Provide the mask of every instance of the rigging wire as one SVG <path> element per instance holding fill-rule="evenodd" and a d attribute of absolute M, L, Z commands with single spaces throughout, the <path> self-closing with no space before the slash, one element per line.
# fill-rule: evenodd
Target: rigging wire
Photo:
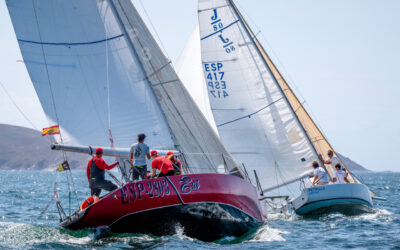
<path fill-rule="evenodd" d="M 247 34 L 253 42 L 255 38 L 253 33 L 251 31 L 249 32 L 246 25 L 247 25 L 241 18 L 240 13 L 235 13 L 237 14 L 239 19 L 241 20 L 245 30 Z M 284 180 L 284 177 L 279 166 L 275 160 L 275 165 L 275 166 L 277 174 L 280 174 L 282 180 Z M 231 4 L 233 5 L 232 8 L 234 9 L 230 9 L 233 15 L 235 16 L 234 10 L 236 12 L 237 12 L 233 3 Z M 241 27 L 239 25 L 239 30 L 241 35 L 244 40 L 246 40 L 242 31 Z M 292 193 L 291 189 L 288 186 L 287 188 L 290 193 Z M 262 79 L 262 75 L 260 71 L 257 66 L 257 68 L 259 71 L 261 79 Z M 270 142 L 267 137 L 268 136 L 265 136 L 267 140 L 268 144 L 270 144 Z M 272 153 L 274 159 L 275 159 L 274 152 L 273 150 Z M 255 43 L 254 45 L 257 47 Z M 251 50 L 250 53 L 252 55 Z M 284 93 L 282 93 L 283 95 L 284 97 Z M 288 105 L 290 106 L 289 102 Z M 253 57 L 254 60 L 254 56 L 251 57 Z M 272 75 L 272 72 L 271 73 Z M 279 88 L 279 85 L 278 86 Z"/>
<path fill-rule="evenodd" d="M 34 124 L 24 113 L 19 107 L 13 99 L 9 94 L 6 89 L 2 83 L 1 81 L 0 84 L 6 94 L 17 109 L 26 120 L 30 123 L 33 128 L 39 131 L 40 131 Z M 42 214 L 46 213 L 45 212 L 48 208 L 50 204 L 50 203 L 53 199 L 51 199 L 49 203 L 49 204 L 47 204 L 45 208 L 41 213 Z M 69 182 L 68 173 L 67 175 L 67 179 L 69 194 L 71 191 L 71 190 Z M 55 190 L 57 189 L 56 182 L 57 184 L 57 180 L 56 178 L 55 185 Z M 52 143 L 52 142 L 50 138 L 51 137 L 47 137 L 50 143 Z M 58 178 L 58 173 L 57 176 Z M 69 201 L 70 203 L 70 198 Z M 72 179 L 72 176 L 71 177 Z"/>
<path fill-rule="evenodd" d="M 113 152 L 116 161 L 118 161 L 116 150 L 114 144 L 114 140 L 112 135 L 111 124 L 111 112 L 110 95 L 110 91 L 109 70 L 109 55 L 108 36 L 108 32 L 106 22 L 106 18 L 107 10 L 110 9 L 108 4 L 107 5 L 104 11 L 103 22 L 103 26 L 105 34 L 105 53 L 106 57 L 105 60 L 106 66 L 106 70 L 107 102 L 107 108 L 108 130 L 108 138 L 110 142 L 110 147 Z M 126 175 L 126 173 L 118 163 L 118 169 L 120 170 L 121 176 L 121 182 L 118 183 L 123 183 L 124 178 Z M 116 177 L 112 175 L 109 171 L 106 171 L 108 175 L 109 175 L 115 180 Z M 108 3 L 108 0 L 106 2 Z"/>
<path fill-rule="evenodd" d="M 172 100 L 170 95 L 163 84 L 161 84 L 161 87 L 175 109 L 176 111 L 177 109 L 175 104 Z M 171 129 L 167 119 L 164 113 L 165 112 L 162 112 L 170 131 L 170 133 L 173 138 L 174 143 L 176 143 L 176 139 L 174 134 Z M 156 95 L 154 89 L 153 84 L 149 77 L 147 77 L 148 82 L 152 91 L 154 95 Z M 153 70 L 156 70 L 161 69 L 154 66 L 152 60 L 148 60 L 150 65 Z M 139 46 L 144 50 L 146 48 L 140 39 L 138 39 Z M 161 80 L 159 74 L 154 75 L 157 79 L 159 83 L 162 83 L 162 78 Z M 211 163 L 211 159 L 207 158 L 206 159 L 212 164 L 210 164 L 212 168 L 216 171 L 217 171 L 216 167 Z M 177 113 L 175 114 L 182 118 L 182 114 L 180 112 L 176 112 Z M 185 126 L 188 127 L 188 126 L 185 120 L 181 118 Z M 134 25 L 130 23 L 128 24 L 132 27 L 134 27 Z M 169 60 L 165 65 L 167 65 L 171 63 Z M 143 71 L 147 74 L 146 70 L 143 67 Z M 193 132 L 189 129 L 187 130 L 191 133 Z M 133 49 L 136 50 L 133 44 Z M 152 75 L 153 74 L 148 74 L 148 76 Z M 175 113 L 175 112 L 170 111 L 171 113 Z M 178 145 L 174 145 L 178 147 L 180 146 Z M 161 104 L 159 104 L 160 106 L 161 108 Z M 203 145 L 201 144 L 199 143 L 199 145 Z M 177 81 L 179 81 L 178 78 Z M 156 100 L 158 100 L 157 97 Z"/>
<path fill-rule="evenodd" d="M 111 135 L 111 120 L 110 101 L 110 93 L 109 74 L 109 67 L 108 48 L 108 36 L 107 27 L 105 22 L 106 16 L 106 12 L 108 11 L 105 11 L 104 15 L 103 24 L 105 32 L 106 39 L 105 43 L 106 55 L 106 75 L 107 93 L 107 107 L 108 113 L 107 111 L 108 119 L 108 128 Z"/>
<path fill-rule="evenodd" d="M 52 84 L 50 78 L 46 56 L 44 51 L 44 47 L 38 19 L 37 14 L 35 3 L 34 1 L 32 5 L 33 7 L 34 13 L 37 26 L 37 29 L 39 37 L 41 44 L 40 44 L 45 67 L 51 96 L 52 103 L 57 124 L 59 125 L 59 118 L 57 112 Z M 68 186 L 70 189 L 70 186 L 68 177 L 68 173 L 69 173 L 73 186 L 76 200 L 78 207 L 79 205 L 78 198 L 76 189 L 73 180 L 71 172 L 71 169 L 69 169 L 67 175 Z M 64 144 L 62 135 L 61 130 L 59 131 L 60 139 L 61 143 Z M 67 160 L 67 156 L 65 151 L 62 151 L 63 156 L 64 160 Z M 69 198 L 70 196 L 71 191 L 69 189 Z"/>
<path fill-rule="evenodd" d="M 158 40 L 158 42 L 161 46 L 164 52 L 168 59 L 169 58 L 170 58 L 160 38 L 158 33 L 153 24 L 150 17 L 147 12 L 146 9 L 143 4 L 141 0 L 138 0 L 151 26 Z"/>
<path fill-rule="evenodd" d="M 255 64 L 261 80 L 263 83 L 266 96 L 267 95 L 266 86 L 261 70 L 257 64 L 257 62 L 254 55 L 248 47 L 248 49 L 252 59 Z M 247 33 L 251 40 L 251 36 L 246 31 L 246 27 L 242 23 L 244 30 L 244 32 L 241 27 L 242 26 L 238 26 L 239 28 L 239 32 L 243 40 L 246 41 L 245 33 Z M 271 151 L 272 157 L 274 161 L 274 167 L 276 168 L 280 166 L 275 163 L 277 163 L 277 159 L 276 154 L 272 149 Z M 273 145 L 270 140 L 266 134 L 264 134 L 264 137 L 269 146 L 269 148 L 273 148 Z M 241 21 L 240 17 L 235 13 L 233 5 L 231 8 L 229 8 L 233 16 L 237 16 Z M 271 114 L 275 109 L 276 111 L 276 106 L 271 106 Z M 273 104 L 283 98 L 273 101 L 271 99 L 270 104 Z M 275 171 L 276 176 L 277 175 L 277 171 Z M 277 181 L 278 183 L 278 179 L 276 179 Z M 267 107 L 269 106 L 268 104 Z"/>
<path fill-rule="evenodd" d="M 25 114 L 16 103 L 10 95 L 6 89 L 1 81 L 0 80 L 0 85 L 3 89 L 4 93 L 6 94 L 13 104 L 24 118 L 25 120 L 29 122 L 32 127 L 33 128 L 40 131 L 35 125 Z"/>
<path fill-rule="evenodd" d="M 299 101 L 305 109 L 304 104 L 308 105 L 307 106 L 307 111 L 310 115 L 310 117 L 318 127 L 321 132 L 325 138 L 325 133 L 322 128 L 319 121 L 314 114 L 310 106 L 307 101 L 302 94 L 300 90 L 297 86 L 295 82 L 288 71 L 286 69 L 282 61 L 281 61 L 266 37 L 261 31 L 261 30 L 257 25 L 256 23 L 240 4 L 236 2 L 236 3 L 240 8 L 242 13 L 244 13 L 246 17 L 246 20 L 248 20 L 260 31 L 254 36 L 258 36 L 258 34 L 261 34 L 261 37 L 272 53 L 272 54 L 278 63 L 283 71 L 287 77 L 284 78 L 290 80 L 287 83 L 289 86 L 292 85 L 297 94 L 296 93 L 297 98 L 299 95 L 303 101 L 302 103 L 299 99 Z"/>

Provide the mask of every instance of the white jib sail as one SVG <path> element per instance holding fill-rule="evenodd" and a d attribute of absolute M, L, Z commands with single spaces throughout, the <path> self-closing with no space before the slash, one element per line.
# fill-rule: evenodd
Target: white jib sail
<path fill-rule="evenodd" d="M 184 88 L 172 68 L 129 0 L 48 0 L 16 1 L 7 0 L 7 5 L 27 69 L 44 110 L 51 123 L 59 123 L 65 144 L 100 145 L 110 145 L 108 129 L 112 130 L 115 147 L 127 147 L 136 140 L 137 133 L 145 132 L 148 136 L 146 141 L 151 148 L 177 149 L 183 153 L 190 169 L 194 172 L 214 172 L 220 166 L 228 171 L 236 170 L 236 165 Z"/>
<path fill-rule="evenodd" d="M 223 0 L 199 0 L 199 17 L 201 48 L 203 69 L 211 107 L 218 130 L 221 139 L 238 163 L 244 163 L 248 171 L 256 170 L 263 189 L 275 186 L 297 177 L 311 168 L 311 162 L 318 159 L 314 150 L 270 70 L 258 50 L 235 10 L 229 1 Z M 293 195 L 300 190 L 287 190 L 283 188 L 278 192 Z"/>
<path fill-rule="evenodd" d="M 211 126 L 214 130 L 214 132 L 218 133 L 215 123 L 213 115 L 211 111 L 207 87 L 204 83 L 204 75 L 201 58 L 200 36 L 198 23 L 191 34 L 190 38 L 181 54 L 177 60 L 174 66 L 177 74 L 187 90 L 197 105 L 208 121 Z"/>

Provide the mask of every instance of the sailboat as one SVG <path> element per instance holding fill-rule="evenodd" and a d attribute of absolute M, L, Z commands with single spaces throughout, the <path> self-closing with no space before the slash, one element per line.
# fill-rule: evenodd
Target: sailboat
<path fill-rule="evenodd" d="M 170 62 L 164 55 L 142 20 L 130 0 L 67 0 L 14 1 L 7 0 L 7 5 L 26 67 L 50 125 L 58 124 L 60 131 L 53 139 L 52 149 L 59 150 L 66 157 L 65 152 L 92 154 L 97 145 L 103 147 L 105 156 L 118 159 L 121 178 L 114 177 L 120 187 L 102 197 L 100 201 L 66 216 L 61 202 L 57 201 L 57 207 L 60 214 L 60 226 L 73 230 L 108 226 L 112 232 L 129 232 L 159 235 L 174 234 L 177 228 L 182 227 L 186 235 L 206 241 L 212 241 L 225 236 L 240 236 L 263 223 L 265 219 L 258 197 L 256 188 L 250 183 L 212 129 L 178 78 Z M 129 166 L 127 162 L 130 146 L 140 131 L 147 135 L 146 143 L 160 152 L 174 151 L 184 163 L 184 174 L 132 182 L 128 177 Z"/>
<path fill-rule="evenodd" d="M 193 79 L 184 74 L 179 75 L 194 99 L 209 103 L 213 118 L 209 123 L 215 123 L 219 136 L 236 161 L 244 166 L 250 174 L 253 183 L 257 183 L 262 199 L 284 198 L 290 208 L 300 215 L 305 215 L 331 211 L 338 211 L 344 213 L 359 213 L 369 211 L 373 206 L 370 190 L 355 177 L 341 161 L 348 174 L 349 184 L 336 184 L 321 186 L 309 186 L 309 179 L 312 174 L 311 163 L 316 160 L 325 170 L 331 182 L 335 171 L 334 166 L 325 165 L 319 155 L 325 155 L 328 151 L 333 149 L 269 57 L 232 0 L 198 0 L 199 26 L 193 33 L 185 50 L 177 64 L 178 72 L 202 70 L 204 91 L 190 91 Z M 200 54 L 201 61 L 188 61 L 199 56 L 189 56 L 188 53 Z M 199 103 L 200 108 L 207 106 Z M 206 91 L 208 95 L 201 95 Z"/>

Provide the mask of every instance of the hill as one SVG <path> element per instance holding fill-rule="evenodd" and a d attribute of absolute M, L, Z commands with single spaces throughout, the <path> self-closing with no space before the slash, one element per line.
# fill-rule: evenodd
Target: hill
<path fill-rule="evenodd" d="M 60 151 L 54 151 L 50 149 L 50 142 L 48 137 L 41 136 L 41 132 L 39 131 L 28 128 L 4 124 L 0 124 L 0 169 L 34 170 L 55 169 L 59 164 L 63 162 L 63 157 Z M 72 169 L 84 169 L 90 157 L 89 155 L 78 154 L 74 154 L 74 157 L 69 157 L 69 162 Z"/>
<path fill-rule="evenodd" d="M 30 170 L 55 169 L 63 160 L 62 154 L 58 151 L 52 151 L 50 148 L 49 138 L 41 136 L 41 132 L 28 128 L 3 124 L 0 124 L 0 169 L 23 169 Z M 90 157 L 89 155 L 79 154 L 73 154 L 73 157 L 68 157 L 72 169 L 84 169 Z M 370 171 L 348 158 L 348 157 L 338 154 L 351 171 Z"/>
<path fill-rule="evenodd" d="M 353 161 L 349 158 L 339 153 L 338 154 L 340 158 L 343 162 L 349 169 L 352 172 L 363 172 L 372 171 L 365 168 L 359 164 Z"/>

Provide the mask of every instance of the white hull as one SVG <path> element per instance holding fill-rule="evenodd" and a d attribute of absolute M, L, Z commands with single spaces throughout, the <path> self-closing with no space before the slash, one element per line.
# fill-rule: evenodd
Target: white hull
<path fill-rule="evenodd" d="M 350 183 L 348 184 L 335 184 L 320 186 L 316 186 L 304 189 L 300 196 L 292 200 L 291 203 L 295 212 L 300 215 L 306 215 L 336 211 L 346 214 L 357 214 L 367 212 L 369 212 L 373 206 L 373 204 L 370 192 L 366 185 L 357 183 Z"/>

